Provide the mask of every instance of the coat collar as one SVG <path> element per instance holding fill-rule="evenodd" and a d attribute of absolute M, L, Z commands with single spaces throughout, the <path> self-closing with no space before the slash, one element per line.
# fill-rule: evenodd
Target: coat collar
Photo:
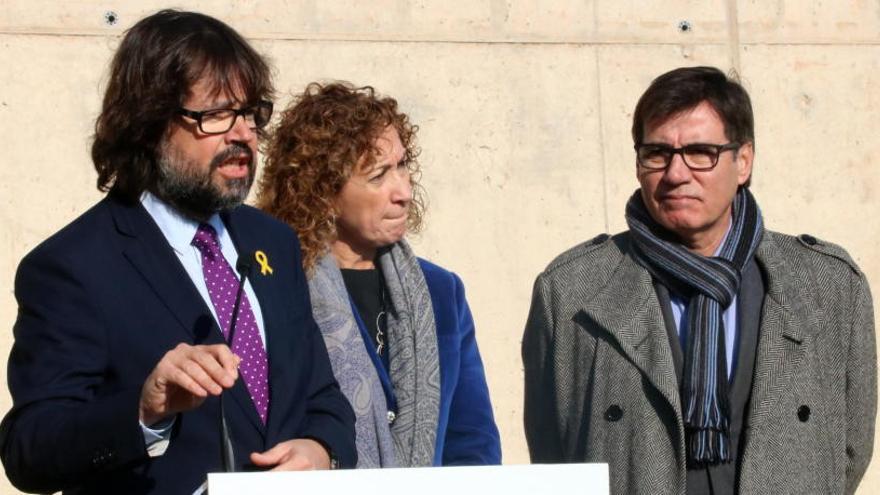
<path fill-rule="evenodd" d="M 628 254 L 628 243 L 620 246 L 620 257 L 614 272 L 608 279 L 607 283 L 596 292 L 594 296 L 583 305 L 582 311 L 612 338 L 618 344 L 620 349 L 672 406 L 681 425 L 680 412 L 681 408 L 674 362 L 659 302 L 649 273 Z M 627 242 L 618 237 L 614 242 Z"/>

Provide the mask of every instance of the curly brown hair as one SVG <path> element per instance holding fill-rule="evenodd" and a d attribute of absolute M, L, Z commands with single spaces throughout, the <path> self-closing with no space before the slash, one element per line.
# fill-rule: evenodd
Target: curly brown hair
<path fill-rule="evenodd" d="M 390 97 L 377 95 L 372 86 L 358 87 L 346 82 L 310 83 L 283 113 L 265 149 L 265 167 L 258 187 L 257 206 L 293 227 L 298 233 L 302 247 L 304 266 L 309 273 L 336 237 L 335 200 L 358 165 L 361 169 L 373 166 L 377 151 L 376 140 L 389 125 L 397 130 L 405 151 L 402 162 L 410 172 L 413 197 L 409 207 L 407 222 L 408 232 L 415 233 L 421 229 L 425 206 L 423 189 L 419 184 L 420 166 L 417 160 L 420 151 L 415 143 L 418 126 L 412 124 L 407 115 L 399 111 L 397 101 Z"/>

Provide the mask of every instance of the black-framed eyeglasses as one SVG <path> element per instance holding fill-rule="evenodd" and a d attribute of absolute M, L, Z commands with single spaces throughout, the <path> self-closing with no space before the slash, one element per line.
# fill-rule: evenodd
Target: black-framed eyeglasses
<path fill-rule="evenodd" d="M 266 126 L 270 120 L 273 112 L 273 103 L 268 101 L 260 101 L 254 105 L 238 109 L 226 108 L 201 111 L 194 111 L 184 108 L 179 108 L 179 113 L 196 121 L 199 129 L 202 133 L 210 135 L 227 133 L 234 125 L 239 116 L 243 117 L 250 129 L 260 129 Z"/>
<path fill-rule="evenodd" d="M 664 170 L 671 164 L 673 157 L 677 154 L 681 155 L 686 166 L 692 170 L 711 170 L 717 165 L 721 153 L 740 148 L 742 144 L 735 142 L 721 145 L 701 143 L 695 143 L 676 148 L 662 144 L 640 144 L 635 146 L 638 164 L 646 169 L 655 170 Z"/>

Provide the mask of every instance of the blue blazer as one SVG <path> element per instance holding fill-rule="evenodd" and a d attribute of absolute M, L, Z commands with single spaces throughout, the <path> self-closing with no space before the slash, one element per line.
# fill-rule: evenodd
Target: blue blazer
<path fill-rule="evenodd" d="M 434 465 L 488 465 L 501 463 L 501 452 L 499 432 L 495 423 L 483 366 L 475 337 L 473 318 L 467 303 L 463 283 L 457 275 L 423 259 L 418 259 L 430 292 L 436 322 L 441 378 L 441 397 Z"/>
<path fill-rule="evenodd" d="M 166 453 L 149 459 L 138 419 L 139 394 L 147 376 L 166 352 L 180 343 L 211 344 L 224 342 L 215 320 L 157 226 L 141 204 L 128 205 L 109 196 L 22 259 L 14 286 L 19 309 L 14 329 L 15 340 L 9 360 L 8 379 L 14 405 L 0 426 L 0 452 L 8 477 L 16 487 L 28 491 L 64 491 L 68 493 L 191 494 L 211 471 L 220 471 L 219 400 L 211 397 L 195 410 L 178 415 Z M 226 410 L 239 469 L 248 469 L 249 453 L 264 450 L 291 438 L 312 437 L 330 448 L 344 466 L 355 466 L 354 415 L 333 377 L 321 335 L 311 315 L 309 295 L 295 233 L 285 225 L 246 205 L 222 217 L 240 254 L 262 249 L 274 271 L 263 275 L 256 265 L 249 276 L 264 316 L 269 365 L 270 403 L 267 425 L 262 424 L 241 379 L 230 389 Z"/>
<path fill-rule="evenodd" d="M 426 260 L 418 258 L 431 297 L 435 320 L 439 355 L 441 390 L 435 452 L 433 462 L 434 466 L 451 465 L 484 465 L 501 464 L 500 438 L 494 419 L 483 367 L 475 337 L 474 324 L 465 296 L 463 284 L 458 276 Z M 390 379 L 372 345 L 365 345 L 375 365 L 389 404 L 394 403 Z M 366 343 L 368 336 L 363 321 L 352 304 L 361 333 Z"/>

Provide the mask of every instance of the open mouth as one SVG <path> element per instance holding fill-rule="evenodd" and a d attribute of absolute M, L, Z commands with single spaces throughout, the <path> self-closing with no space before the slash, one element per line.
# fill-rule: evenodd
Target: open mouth
<path fill-rule="evenodd" d="M 226 178 L 233 179 L 248 177 L 251 164 L 251 157 L 243 154 L 223 161 L 217 168 L 219 173 Z"/>

